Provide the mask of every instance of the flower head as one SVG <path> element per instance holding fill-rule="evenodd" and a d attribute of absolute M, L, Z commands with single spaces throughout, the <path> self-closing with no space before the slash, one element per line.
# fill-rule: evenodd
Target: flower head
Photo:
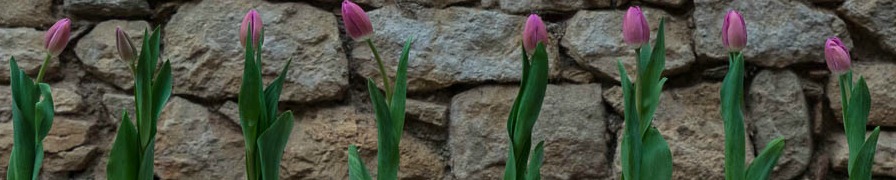
<path fill-rule="evenodd" d="M 730 52 L 740 52 L 746 46 L 747 42 L 747 33 L 744 18 L 737 12 L 731 9 L 725 17 L 722 29 L 722 34 L 723 46 Z"/>
<path fill-rule="evenodd" d="M 122 59 L 123 60 L 127 62 L 133 62 L 137 57 L 136 53 L 136 49 L 133 44 L 131 40 L 129 35 L 119 27 L 116 27 L 116 44 L 118 52 Z"/>
<path fill-rule="evenodd" d="M 257 46 L 260 39 L 261 33 L 263 26 L 263 24 L 260 16 L 256 10 L 252 9 L 245 15 L 241 25 L 240 32 L 240 37 L 241 45 L 245 47 L 247 40 L 247 36 L 250 36 L 249 33 L 251 34 L 253 46 Z M 249 28 L 250 23 L 252 28 L 251 33 Z"/>
<path fill-rule="evenodd" d="M 71 22 L 67 17 L 56 22 L 46 33 L 44 37 L 44 47 L 48 52 L 54 56 L 58 56 L 65 48 L 69 40 L 70 36 L 71 26 Z"/>
<path fill-rule="evenodd" d="M 548 36 L 545 25 L 541 18 L 536 14 L 531 14 L 528 18 L 524 28 L 523 35 L 523 45 L 527 52 L 532 52 L 536 47 L 538 43 L 547 43 L 548 39 Z"/>
<path fill-rule="evenodd" d="M 846 72 L 850 69 L 851 64 L 850 59 L 850 55 L 847 49 L 840 39 L 836 37 L 831 37 L 826 40 L 825 47 L 825 57 L 828 68 L 834 73 L 839 74 Z"/>
<path fill-rule="evenodd" d="M 346 31 L 350 37 L 357 41 L 369 39 L 373 35 L 373 31 L 371 23 L 369 18 L 362 8 L 356 4 L 348 0 L 344 0 L 342 4 L 342 17 L 345 27 Z"/>
<path fill-rule="evenodd" d="M 624 42 L 631 46 L 635 46 L 639 47 L 649 41 L 650 33 L 650 29 L 645 17 L 641 11 L 640 7 L 636 6 L 631 6 L 628 10 L 623 18 L 623 36 Z"/>

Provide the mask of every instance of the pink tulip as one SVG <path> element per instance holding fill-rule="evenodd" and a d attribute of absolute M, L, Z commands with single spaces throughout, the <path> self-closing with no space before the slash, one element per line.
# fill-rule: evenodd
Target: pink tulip
<path fill-rule="evenodd" d="M 729 11 L 724 20 L 722 31 L 723 46 L 730 52 L 739 52 L 744 49 L 747 43 L 747 33 L 744 19 L 742 17 L 738 12 L 733 10 Z"/>
<path fill-rule="evenodd" d="M 135 60 L 137 56 L 136 54 L 136 50 L 130 38 L 126 32 L 120 29 L 120 27 L 116 27 L 116 43 L 117 49 L 121 58 L 127 62 L 131 62 Z"/>
<path fill-rule="evenodd" d="M 827 39 L 825 45 L 825 57 L 827 65 L 830 70 L 836 74 L 846 73 L 850 68 L 851 64 L 850 59 L 850 55 L 847 49 L 840 39 L 836 37 L 832 37 Z"/>
<path fill-rule="evenodd" d="M 369 39 L 373 35 L 373 31 L 371 23 L 369 18 L 362 8 L 356 4 L 348 0 L 344 0 L 342 4 L 342 17 L 345 27 L 346 31 L 350 37 L 357 41 Z"/>
<path fill-rule="evenodd" d="M 528 18 L 524 28 L 523 35 L 523 45 L 527 52 L 532 52 L 536 47 L 538 43 L 547 43 L 548 39 L 548 34 L 546 30 L 546 26 L 540 17 L 536 14 L 531 14 Z"/>
<path fill-rule="evenodd" d="M 263 25 L 262 21 L 260 16 L 256 10 L 252 9 L 245 15 L 241 25 L 240 32 L 240 37 L 241 45 L 245 47 L 246 46 L 247 38 L 249 31 L 249 26 L 251 23 L 252 29 L 251 31 L 252 35 L 252 45 L 257 46 L 260 38 Z"/>
<path fill-rule="evenodd" d="M 631 6 L 623 18 L 623 34 L 624 42 L 629 45 L 639 47 L 644 44 L 649 42 L 650 34 L 650 29 L 645 17 L 641 11 L 640 7 L 636 6 Z"/>
<path fill-rule="evenodd" d="M 67 17 L 56 22 L 46 33 L 44 39 L 44 47 L 48 52 L 54 56 L 58 56 L 65 48 L 69 40 L 70 36 L 71 26 L 71 22 Z"/>

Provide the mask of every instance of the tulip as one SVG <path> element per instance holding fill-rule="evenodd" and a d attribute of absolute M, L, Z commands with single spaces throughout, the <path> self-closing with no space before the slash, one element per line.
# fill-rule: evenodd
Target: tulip
<path fill-rule="evenodd" d="M 47 51 L 49 53 L 54 56 L 58 56 L 65 48 L 68 42 L 70 37 L 71 23 L 67 17 L 56 22 L 46 33 L 44 39 L 44 47 Z"/>
<path fill-rule="evenodd" d="M 851 65 L 850 59 L 850 55 L 847 49 L 840 39 L 836 37 L 831 37 L 826 40 L 825 47 L 825 57 L 828 68 L 833 72 L 837 74 L 841 74 L 848 71 Z"/>
<path fill-rule="evenodd" d="M 116 27 L 116 44 L 118 52 L 122 59 L 123 60 L 129 63 L 134 61 L 137 57 L 136 53 L 136 49 L 133 44 L 131 40 L 129 35 L 119 27 Z"/>
<path fill-rule="evenodd" d="M 742 17 L 737 11 L 731 10 L 725 17 L 722 29 L 722 34 L 723 46 L 730 52 L 739 52 L 746 46 L 747 42 L 747 36 L 745 22 Z"/>
<path fill-rule="evenodd" d="M 345 27 L 345 29 L 349 36 L 355 40 L 358 41 L 369 39 L 373 34 L 372 26 L 369 18 L 362 8 L 356 4 L 350 1 L 346 0 L 342 4 L 342 17 Z"/>
<path fill-rule="evenodd" d="M 625 42 L 629 45 L 639 47 L 649 41 L 650 29 L 648 24 L 639 6 L 631 6 L 623 18 L 623 37 Z"/>
<path fill-rule="evenodd" d="M 531 14 L 528 18 L 524 28 L 523 35 L 523 45 L 527 52 L 532 52 L 536 47 L 538 43 L 546 43 L 548 40 L 548 36 L 545 25 L 541 18 L 536 14 Z"/>
<path fill-rule="evenodd" d="M 248 35 L 249 31 L 249 26 L 251 23 L 252 29 L 251 31 L 252 35 L 252 45 L 255 46 L 257 45 L 260 38 L 263 25 L 261 18 L 257 11 L 253 9 L 251 10 L 245 15 L 241 25 L 240 32 L 240 37 L 241 45 L 245 47 L 247 41 L 246 39 Z"/>

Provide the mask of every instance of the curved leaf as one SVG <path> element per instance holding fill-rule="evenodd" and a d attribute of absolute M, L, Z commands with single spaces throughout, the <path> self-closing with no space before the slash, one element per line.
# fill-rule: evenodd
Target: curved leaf
<path fill-rule="evenodd" d="M 127 111 L 123 111 L 122 119 L 114 142 L 111 151 L 106 169 L 107 179 L 137 179 L 139 166 L 138 162 L 140 157 L 139 154 L 140 150 L 139 139 L 136 128 L 132 124 Z"/>
<path fill-rule="evenodd" d="M 785 146 L 784 137 L 779 137 L 769 142 L 752 163 L 751 163 L 746 171 L 746 180 L 767 180 L 782 153 Z"/>
<path fill-rule="evenodd" d="M 273 124 L 259 136 L 258 145 L 263 179 L 268 180 L 273 180 L 280 179 L 279 174 L 280 164 L 283 152 L 291 134 L 293 127 L 293 116 L 291 111 L 288 111 L 281 114 Z"/>
<path fill-rule="evenodd" d="M 880 127 L 876 127 L 868 138 L 863 144 L 860 151 L 857 151 L 854 166 L 849 166 L 849 173 L 850 179 L 857 180 L 871 180 L 872 174 L 872 169 L 878 138 L 880 130 Z M 850 154 L 854 154 L 851 151 Z"/>
<path fill-rule="evenodd" d="M 641 161 L 641 170 L 640 178 L 644 180 L 671 180 L 673 167 L 672 162 L 672 155 L 670 150 L 668 144 L 658 130 L 654 127 L 650 127 L 643 138 L 643 145 Z"/>
<path fill-rule="evenodd" d="M 357 147 L 353 144 L 349 146 L 348 154 L 349 154 L 348 160 L 349 166 L 349 180 L 370 180 L 372 179 L 368 171 L 358 153 Z"/>
<path fill-rule="evenodd" d="M 543 151 L 544 142 L 540 141 L 536 146 L 534 150 L 534 152 L 529 163 L 529 168 L 528 166 L 527 171 L 526 180 L 541 180 L 540 169 L 543 163 Z"/>

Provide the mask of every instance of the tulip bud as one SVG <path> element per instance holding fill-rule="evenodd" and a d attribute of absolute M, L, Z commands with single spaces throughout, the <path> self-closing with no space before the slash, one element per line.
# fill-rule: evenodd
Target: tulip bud
<path fill-rule="evenodd" d="M 369 18 L 362 8 L 348 0 L 344 0 L 342 4 L 342 17 L 346 31 L 350 37 L 357 41 L 369 39 L 373 35 L 373 31 L 371 23 Z"/>
<path fill-rule="evenodd" d="M 48 52 L 54 56 L 58 56 L 65 48 L 69 40 L 70 36 L 70 28 L 71 21 L 67 18 L 57 21 L 46 33 L 44 39 L 44 47 Z"/>
<path fill-rule="evenodd" d="M 745 22 L 740 14 L 731 9 L 725 17 L 722 29 L 722 34 L 723 46 L 730 52 L 740 52 L 746 46 L 747 42 L 747 33 L 746 29 Z"/>
<path fill-rule="evenodd" d="M 241 25 L 240 32 L 240 37 L 241 45 L 245 47 L 246 45 L 248 33 L 250 33 L 251 33 L 251 40 L 253 46 L 257 46 L 258 42 L 260 38 L 263 25 L 262 21 L 260 16 L 256 10 L 252 9 L 245 15 Z M 249 26 L 251 24 L 252 28 L 251 32 L 249 32 Z"/>
<path fill-rule="evenodd" d="M 649 42 L 650 34 L 650 29 L 645 17 L 642 12 L 639 6 L 631 6 L 623 18 L 623 34 L 624 42 L 629 45 L 639 47 L 644 44 Z"/>
<path fill-rule="evenodd" d="M 825 45 L 825 57 L 827 65 L 830 70 L 836 74 L 846 73 L 850 68 L 851 64 L 850 59 L 850 55 L 847 49 L 840 39 L 836 37 L 832 37 L 827 39 Z"/>
<path fill-rule="evenodd" d="M 524 28 L 523 35 L 523 45 L 527 52 L 532 52 L 536 47 L 538 43 L 547 43 L 548 39 L 548 36 L 545 25 L 541 18 L 536 14 L 531 14 L 528 18 Z"/>
<path fill-rule="evenodd" d="M 124 31 L 119 28 L 121 27 L 116 27 L 116 43 L 118 52 L 122 59 L 123 60 L 127 62 L 133 62 L 136 58 L 137 57 L 136 53 L 136 49 L 133 44 L 131 40 L 129 35 Z"/>

